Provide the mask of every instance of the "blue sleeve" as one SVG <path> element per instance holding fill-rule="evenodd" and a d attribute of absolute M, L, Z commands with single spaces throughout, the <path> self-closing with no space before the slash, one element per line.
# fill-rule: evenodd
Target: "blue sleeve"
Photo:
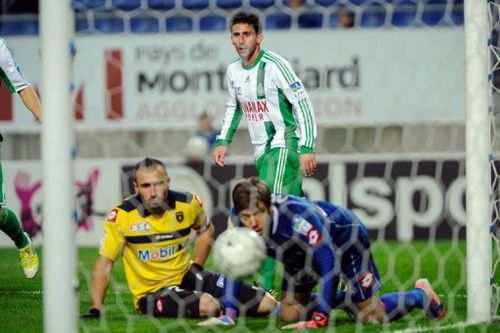
<path fill-rule="evenodd" d="M 237 303 L 238 299 L 237 297 L 241 288 L 242 283 L 240 282 L 226 277 L 224 287 L 224 295 L 222 304 L 225 310 L 226 309 L 237 310 Z"/>
<path fill-rule="evenodd" d="M 238 226 L 237 227 L 241 226 L 241 224 L 239 220 L 239 218 L 234 207 L 230 210 L 230 214 L 229 217 L 231 221 L 232 223 L 233 221 L 234 226 Z"/>
<path fill-rule="evenodd" d="M 331 312 L 334 305 L 335 298 L 339 277 L 338 271 L 340 267 L 335 267 L 335 255 L 331 244 L 323 242 L 313 250 L 313 260 L 319 270 L 320 279 L 318 303 L 315 310 L 328 314 Z"/>
<path fill-rule="evenodd" d="M 336 260 L 335 251 L 333 247 L 333 241 L 325 225 L 329 223 L 326 218 L 310 205 L 302 203 L 294 206 L 295 218 L 292 218 L 292 227 L 295 233 L 299 234 L 301 239 L 308 247 L 313 255 L 313 261 L 320 276 L 318 304 L 316 310 L 324 313 L 329 314 L 334 306 L 336 290 L 338 285 L 340 265 L 336 266 Z"/>

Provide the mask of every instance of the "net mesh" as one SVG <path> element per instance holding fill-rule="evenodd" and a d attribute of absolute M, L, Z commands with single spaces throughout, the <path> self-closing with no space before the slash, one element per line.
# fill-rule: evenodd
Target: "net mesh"
<path fill-rule="evenodd" d="M 492 266 L 492 277 L 491 281 L 492 287 L 492 316 L 497 319 L 500 314 L 500 288 L 499 284 L 500 272 L 500 254 L 499 239 L 500 235 L 499 228 L 498 189 L 499 175 L 498 171 L 499 165 L 498 161 L 499 141 L 498 125 L 499 121 L 498 116 L 498 103 L 500 100 L 500 86 L 499 63 L 500 65 L 499 51 L 500 13 L 500 2 L 496 1 L 489 1 L 488 6 L 490 29 L 491 34 L 488 43 L 489 48 L 490 70 L 488 77 L 491 84 L 492 98 L 490 106 L 490 140 L 491 144 L 490 151 L 490 157 L 492 173 L 492 184 L 491 196 L 493 208 L 493 213 L 491 223 L 492 247 L 492 257 L 493 261 Z"/>
<path fill-rule="evenodd" d="M 376 328 L 356 324 L 342 311 L 335 311 L 333 321 L 339 330 L 351 331 L 438 328 L 465 330 L 460 324 L 466 320 L 465 261 L 465 131 L 463 121 L 400 122 L 390 120 L 364 124 L 319 124 L 318 139 L 319 167 L 315 178 L 305 179 L 304 188 L 313 199 L 326 199 L 344 204 L 353 210 L 368 226 L 375 258 L 382 277 L 383 286 L 382 293 L 413 289 L 416 279 L 427 277 L 447 307 L 447 318 L 438 324 L 427 320 L 422 311 L 415 311 L 394 326 L 386 325 Z M 191 34 L 227 31 L 229 17 L 239 9 L 248 9 L 256 12 L 264 23 L 264 29 L 295 32 L 301 29 L 347 32 L 347 28 L 339 26 L 339 14 L 343 9 L 353 13 L 353 30 L 366 32 L 394 30 L 409 34 L 413 29 L 463 29 L 463 0 L 364 1 L 360 0 L 308 0 L 297 10 L 286 1 L 227 1 L 81 0 L 72 2 L 76 13 L 76 38 L 92 35 L 115 36 L 145 35 L 145 37 L 168 33 L 182 33 Z M 255 175 L 247 129 L 238 129 L 231 149 L 234 154 L 230 165 L 223 170 L 212 166 L 208 153 L 197 163 L 185 165 L 186 145 L 195 128 L 163 129 L 154 127 L 143 130 L 94 130 L 78 128 L 77 135 L 78 159 L 122 159 L 133 160 L 148 156 L 160 156 L 167 164 L 176 189 L 190 190 L 190 178 L 199 177 L 205 185 L 210 204 L 207 208 L 219 233 L 224 229 L 230 206 L 229 194 L 235 179 Z M 163 331 L 191 331 L 197 321 L 146 318 L 136 315 L 120 263 L 116 263 L 104 309 L 103 319 L 99 323 L 79 322 L 82 331 L 137 331 L 144 329 Z M 499 138 L 496 126 L 498 115 L 500 58 L 498 45 L 499 21 L 499 1 L 489 0 L 491 31 L 490 50 L 493 99 L 491 110 L 491 132 L 494 212 L 491 225 L 493 241 L 493 312 L 498 318 L 500 290 L 498 284 L 500 265 L 498 188 L 499 176 L 497 155 Z M 2 147 L 2 158 L 7 160 L 40 159 L 40 152 L 37 148 L 38 134 L 8 133 Z M 257 323 L 251 318 L 238 321 L 237 331 L 275 330 L 284 324 L 274 316 Z M 83 294 L 80 303 L 84 310 L 88 305 L 86 288 L 91 282 L 92 266 L 80 263 L 79 269 Z M 121 189 L 124 196 L 131 193 L 131 163 L 123 167 Z M 8 33 L 12 18 L 4 15 L 1 21 L 3 34 Z M 414 92 L 422 96 L 421 109 L 426 107 L 425 90 Z M 24 15 L 20 19 L 31 23 L 36 16 Z M 378 92 L 394 98 L 381 87 Z M 185 167 L 195 171 L 186 176 Z M 423 59 L 414 59 L 416 65 Z M 283 271 L 278 266 L 278 276 Z M 215 327 L 212 331 L 224 331 Z"/>

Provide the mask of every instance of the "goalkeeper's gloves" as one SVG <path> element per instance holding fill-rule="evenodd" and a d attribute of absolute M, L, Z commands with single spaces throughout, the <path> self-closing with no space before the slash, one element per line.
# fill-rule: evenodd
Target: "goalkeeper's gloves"
<path fill-rule="evenodd" d="M 226 315 L 222 315 L 218 317 L 212 317 L 208 319 L 197 324 L 199 326 L 231 326 L 235 325 L 235 321 L 230 317 Z"/>
<path fill-rule="evenodd" d="M 88 314 L 81 315 L 80 318 L 83 319 L 99 319 L 101 314 L 99 309 L 94 308 L 90 308 Z"/>
<path fill-rule="evenodd" d="M 312 314 L 311 320 L 305 321 L 301 321 L 294 324 L 290 324 L 282 327 L 282 329 L 296 329 L 317 328 L 322 328 L 327 326 L 328 325 L 328 321 L 329 319 L 327 314 L 320 312 L 317 311 Z"/>

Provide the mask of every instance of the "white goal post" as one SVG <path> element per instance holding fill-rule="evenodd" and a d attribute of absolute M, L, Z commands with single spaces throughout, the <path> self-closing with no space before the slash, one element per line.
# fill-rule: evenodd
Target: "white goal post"
<path fill-rule="evenodd" d="M 73 17 L 69 2 L 57 0 L 42 0 L 40 10 L 42 94 L 43 98 L 42 120 L 42 158 L 44 187 L 43 217 L 44 223 L 43 251 L 44 332 L 77 332 L 76 271 L 76 254 L 75 239 L 76 223 L 68 223 L 74 219 L 74 202 L 71 153 L 74 140 L 72 140 L 73 132 L 70 108 L 70 62 L 68 49 L 73 22 Z"/>
<path fill-rule="evenodd" d="M 491 317 L 491 301 L 492 290 L 490 285 L 492 256 L 490 231 L 491 205 L 490 197 L 491 183 L 489 160 L 490 152 L 489 120 L 488 109 L 490 92 L 488 82 L 488 50 L 487 43 L 489 34 L 488 29 L 488 2 L 474 0 L 466 0 L 464 8 L 465 23 L 466 81 L 466 179 L 467 225 L 467 320 L 473 322 L 482 322 L 489 321 Z"/>

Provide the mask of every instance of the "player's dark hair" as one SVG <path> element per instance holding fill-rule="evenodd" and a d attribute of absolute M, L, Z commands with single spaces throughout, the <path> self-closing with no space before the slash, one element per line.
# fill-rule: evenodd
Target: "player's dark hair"
<path fill-rule="evenodd" d="M 142 160 L 135 165 L 134 171 L 134 175 L 136 175 L 138 170 L 143 168 L 148 169 L 153 169 L 159 166 L 166 170 L 165 164 L 159 160 L 153 158 L 147 157 L 146 158 Z"/>
<path fill-rule="evenodd" d="M 232 195 L 232 199 L 234 207 L 237 213 L 247 209 L 253 205 L 257 205 L 258 201 L 264 203 L 267 208 L 271 207 L 271 194 L 269 189 L 267 185 L 257 177 L 252 177 L 241 180 L 237 183 L 233 190 Z"/>
<path fill-rule="evenodd" d="M 261 28 L 260 21 L 258 16 L 252 13 L 248 13 L 243 11 L 236 13 L 233 17 L 231 23 L 231 29 L 232 31 L 232 27 L 236 24 L 240 24 L 240 23 L 252 25 L 254 29 L 257 34 L 261 33 Z"/>

